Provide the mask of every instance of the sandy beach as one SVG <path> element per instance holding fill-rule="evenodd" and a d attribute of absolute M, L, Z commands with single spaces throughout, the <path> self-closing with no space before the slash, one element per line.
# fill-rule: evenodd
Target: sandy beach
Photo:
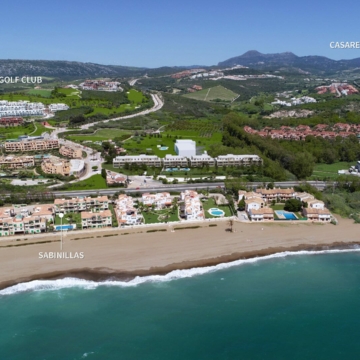
<path fill-rule="evenodd" d="M 60 252 L 60 234 L 51 234 L 39 237 L 28 235 L 27 240 L 1 239 L 0 246 L 0 289 L 35 279 L 52 279 L 72 276 L 86 279 L 103 280 L 110 278 L 130 279 L 137 275 L 163 274 L 175 269 L 183 269 L 213 265 L 249 257 L 262 256 L 283 251 L 318 250 L 330 247 L 338 248 L 360 244 L 359 225 L 353 224 L 352 220 L 340 219 L 339 225 L 303 223 L 294 224 L 282 223 L 258 223 L 251 224 L 235 222 L 233 234 L 227 230 L 228 226 L 226 222 L 218 222 L 215 227 L 207 223 L 199 223 L 200 228 L 192 229 L 176 229 L 187 224 L 176 225 L 174 233 L 169 226 L 158 226 L 157 230 L 167 230 L 153 232 L 155 228 L 142 227 L 142 228 L 67 234 L 64 238 L 63 251 L 68 254 L 83 253 L 84 258 L 50 259 L 40 257 L 39 253 Z"/>

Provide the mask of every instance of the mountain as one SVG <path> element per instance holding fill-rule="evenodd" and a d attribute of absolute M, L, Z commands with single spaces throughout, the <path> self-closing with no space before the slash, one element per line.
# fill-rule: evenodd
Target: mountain
<path fill-rule="evenodd" d="M 352 69 L 360 66 L 360 58 L 349 60 L 334 60 L 321 56 L 306 56 L 300 57 L 290 52 L 267 54 L 263 54 L 255 50 L 251 50 L 243 54 L 218 63 L 218 67 L 231 67 L 237 65 L 241 65 L 251 67 L 257 69 L 267 69 L 272 70 L 281 68 L 294 69 L 299 69 L 314 73 L 333 73 L 339 71 Z"/>

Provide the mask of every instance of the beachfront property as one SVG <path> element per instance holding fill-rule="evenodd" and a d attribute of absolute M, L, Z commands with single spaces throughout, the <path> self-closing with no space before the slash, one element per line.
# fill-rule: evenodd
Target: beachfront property
<path fill-rule="evenodd" d="M 193 167 L 200 167 L 206 165 L 211 166 L 215 166 L 215 159 L 208 155 L 206 151 L 203 151 L 205 152 L 201 155 L 195 155 L 190 157 L 190 166 Z"/>
<path fill-rule="evenodd" d="M 330 222 L 331 220 L 331 215 L 330 211 L 326 208 L 322 209 L 309 207 L 307 208 L 303 208 L 303 215 L 309 220 L 323 222 Z"/>
<path fill-rule="evenodd" d="M 249 209 L 248 214 L 248 215 L 252 222 L 253 221 L 257 222 L 260 221 L 273 221 L 274 219 L 274 210 L 270 208 L 266 207 L 257 209 L 253 208 Z"/>
<path fill-rule="evenodd" d="M 142 195 L 142 202 L 145 206 L 149 206 L 150 208 L 153 204 L 154 205 L 156 210 L 160 210 L 164 208 L 172 205 L 172 199 L 169 192 L 163 192 L 161 193 L 154 193 L 156 194 L 144 193 Z"/>
<path fill-rule="evenodd" d="M 295 194 L 295 192 L 293 188 L 283 189 L 279 188 L 269 189 L 262 188 L 258 188 L 257 190 L 256 188 L 256 193 L 261 195 L 264 200 L 268 203 L 274 201 L 286 201 L 286 200 L 294 198 Z"/>
<path fill-rule="evenodd" d="M 163 163 L 164 167 L 187 167 L 188 165 L 188 161 L 187 157 L 179 155 L 175 155 L 167 154 L 163 159 Z"/>
<path fill-rule="evenodd" d="M 202 204 L 200 200 L 199 195 L 196 191 L 190 190 L 186 190 L 183 192 L 181 192 L 180 197 L 181 202 L 180 203 L 180 217 L 189 220 L 201 220 L 205 219 L 205 215 L 203 209 Z"/>
<path fill-rule="evenodd" d="M 243 166 L 258 165 L 262 165 L 263 162 L 261 158 L 257 155 L 238 155 L 228 154 L 226 155 L 221 155 L 215 158 L 217 166 L 221 167 L 224 166 Z"/>
<path fill-rule="evenodd" d="M 45 105 L 39 102 L 35 103 L 23 100 L 18 101 L 14 101 L 0 100 L 0 117 L 21 116 L 43 116 L 45 109 Z"/>
<path fill-rule="evenodd" d="M 112 214 L 110 210 L 102 210 L 104 211 L 94 212 L 86 212 L 88 211 L 81 212 L 81 219 L 82 229 L 96 228 L 111 227 L 112 225 Z"/>
<path fill-rule="evenodd" d="M 50 157 L 43 160 L 41 164 L 41 168 L 44 173 L 49 174 L 58 174 L 64 176 L 69 176 L 70 174 L 70 161 L 66 159 L 61 159 L 58 157 L 54 156 L 50 156 Z"/>
<path fill-rule="evenodd" d="M 192 140 L 181 140 L 177 139 L 174 145 L 174 149 L 177 155 L 178 155 L 186 157 L 191 158 L 191 156 L 195 156 L 196 154 L 196 142 Z"/>
<path fill-rule="evenodd" d="M 274 221 L 274 210 L 266 206 L 266 203 L 261 194 L 252 191 L 250 192 L 240 190 L 238 193 L 238 201 L 244 199 L 245 203 L 245 210 L 249 217 L 251 221 Z"/>
<path fill-rule="evenodd" d="M 308 193 L 304 192 L 300 193 L 295 193 L 294 198 L 305 203 L 306 203 L 308 208 L 312 208 L 324 210 L 325 209 L 325 205 L 323 201 L 317 199 L 316 200 L 314 196 Z"/>
<path fill-rule="evenodd" d="M 59 149 L 59 144 L 58 140 L 50 139 L 46 140 L 40 137 L 35 138 L 33 137 L 23 137 L 20 139 L 12 139 L 6 140 L 4 147 L 6 152 L 13 152 L 42 151 L 54 149 Z"/>
<path fill-rule="evenodd" d="M 47 221 L 53 221 L 53 206 L 48 204 L 38 205 L 33 206 L 23 205 L 14 205 L 11 207 L 0 208 L 0 237 L 21 234 L 38 234 L 47 230 Z"/>
<path fill-rule="evenodd" d="M 87 197 L 80 197 L 69 199 L 55 199 L 54 204 L 54 213 L 71 213 L 85 211 L 91 211 L 89 210 L 97 211 L 108 210 L 109 206 L 109 200 L 107 196 L 99 196 L 95 198 Z"/>
<path fill-rule="evenodd" d="M 122 175 L 118 173 L 110 171 L 111 170 L 106 170 L 106 181 L 107 185 L 118 185 L 125 186 L 127 179 Z"/>
<path fill-rule="evenodd" d="M 82 157 L 82 150 L 79 148 L 74 147 L 66 145 L 62 145 L 59 150 L 59 153 L 64 156 L 69 158 L 76 159 L 81 159 Z"/>
<path fill-rule="evenodd" d="M 118 156 L 113 159 L 113 166 L 116 168 L 124 166 L 126 163 L 129 164 L 135 163 L 138 164 L 144 164 L 148 166 L 161 167 L 162 163 L 161 159 L 157 156 L 153 155 L 149 155 L 141 154 L 142 155 L 126 156 Z"/>
<path fill-rule="evenodd" d="M 124 194 L 120 194 L 118 198 L 115 202 L 116 206 L 115 212 L 117 217 L 118 223 L 121 225 L 134 225 L 139 224 L 142 222 L 143 218 L 142 216 L 138 214 L 136 207 L 135 209 L 133 198 Z"/>
<path fill-rule="evenodd" d="M 25 120 L 21 117 L 3 117 L 1 118 L 0 119 L 0 126 L 3 127 L 11 127 L 23 125 L 24 121 Z"/>
<path fill-rule="evenodd" d="M 10 169 L 21 169 L 35 166 L 35 161 L 34 156 L 15 156 L 9 155 L 7 156 L 1 156 L 0 159 L 0 167 L 2 167 Z"/>

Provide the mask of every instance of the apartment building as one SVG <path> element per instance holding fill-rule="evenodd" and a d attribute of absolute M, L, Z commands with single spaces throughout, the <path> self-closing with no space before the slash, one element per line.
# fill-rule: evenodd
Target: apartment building
<path fill-rule="evenodd" d="M 48 106 L 48 109 L 52 112 L 67 110 L 69 109 L 69 106 L 63 103 L 53 103 Z"/>
<path fill-rule="evenodd" d="M 133 198 L 124 194 L 120 194 L 118 198 L 115 203 L 116 203 L 116 208 L 115 210 L 119 225 L 134 225 L 139 224 L 142 222 L 143 218 L 142 216 L 138 214 L 137 210 L 134 206 L 134 203 Z"/>
<path fill-rule="evenodd" d="M 149 155 L 141 154 L 142 155 L 126 156 L 118 156 L 113 159 L 113 165 L 115 168 L 124 166 L 126 163 L 130 164 L 135 163 L 140 164 L 144 164 L 148 166 L 161 167 L 162 163 L 161 159 L 157 156 L 153 155 Z"/>
<path fill-rule="evenodd" d="M 59 143 L 58 140 L 49 140 L 39 139 L 37 140 L 26 140 L 22 141 L 16 140 L 7 140 L 5 143 L 5 151 L 8 152 L 13 152 L 42 151 L 60 148 L 59 147 Z"/>
<path fill-rule="evenodd" d="M 153 194 L 147 193 L 142 194 L 142 203 L 147 206 L 150 206 L 155 205 L 155 208 L 158 210 L 162 209 L 168 206 L 171 206 L 172 202 L 172 199 L 169 192 L 163 192 L 161 193 L 157 193 Z"/>
<path fill-rule="evenodd" d="M 202 204 L 200 200 L 199 195 L 196 191 L 190 190 L 186 190 L 180 194 L 180 199 L 184 202 L 183 205 L 180 205 L 180 216 L 185 219 L 188 220 L 201 220 L 205 219 L 205 215 L 203 209 Z"/>
<path fill-rule="evenodd" d="M 88 211 L 81 212 L 81 217 L 82 229 L 96 228 L 111 227 L 112 225 L 112 214 L 110 210 L 102 210 L 104 211 L 96 212 L 86 212 Z"/>
<path fill-rule="evenodd" d="M 187 157 L 179 155 L 175 155 L 167 154 L 163 160 L 163 163 L 164 167 L 187 167 L 188 165 L 188 161 Z"/>
<path fill-rule="evenodd" d="M 109 200 L 107 196 L 99 196 L 95 198 L 87 197 L 80 197 L 69 199 L 55 199 L 54 204 L 54 209 L 55 213 L 69 213 L 87 211 L 93 210 L 96 211 L 103 211 L 109 209 Z"/>
<path fill-rule="evenodd" d="M 215 159 L 218 167 L 227 166 L 243 166 L 258 165 L 262 165 L 262 159 L 257 155 L 238 155 L 229 154 L 225 155 L 221 155 L 216 158 Z"/>
<path fill-rule="evenodd" d="M 70 174 L 70 162 L 69 160 L 61 159 L 55 156 L 51 156 L 48 158 L 43 160 L 41 164 L 41 168 L 44 173 L 49 174 L 58 174 L 64 176 L 69 176 Z"/>
<path fill-rule="evenodd" d="M 191 167 L 200 167 L 204 165 L 213 166 L 215 166 L 215 159 L 210 156 L 205 152 L 201 155 L 194 155 L 189 158 Z"/>
<path fill-rule="evenodd" d="M 303 215 L 309 220 L 323 222 L 330 222 L 331 220 L 331 214 L 329 210 L 325 208 L 323 209 L 309 207 L 307 208 L 303 208 Z"/>
<path fill-rule="evenodd" d="M 35 163 L 34 156 L 15 156 L 10 155 L 6 156 L 1 156 L 0 159 L 0 165 L 1 167 L 5 167 L 9 169 L 21 169 L 35 166 Z"/>
<path fill-rule="evenodd" d="M 0 119 L 0 126 L 7 127 L 18 126 L 23 124 L 24 123 L 24 119 L 21 117 L 3 117 L 1 118 Z"/>
<path fill-rule="evenodd" d="M 22 100 L 18 101 L 14 101 L 0 100 L 0 116 L 6 117 L 15 116 L 17 117 L 20 116 L 44 115 L 45 106 L 41 103 L 34 103 L 27 101 Z"/>
<path fill-rule="evenodd" d="M 64 156 L 70 158 L 77 159 L 81 159 L 82 157 L 82 151 L 80 148 L 76 148 L 71 146 L 66 145 L 62 145 L 59 150 L 59 153 Z"/>
<path fill-rule="evenodd" d="M 262 197 L 267 203 L 273 201 L 273 200 L 277 201 L 278 199 L 281 201 L 286 201 L 286 200 L 294 198 L 295 194 L 295 192 L 293 188 L 283 189 L 279 188 L 271 189 L 258 188 L 260 189 L 256 189 L 256 193 L 261 195 Z"/>
<path fill-rule="evenodd" d="M 266 207 L 262 208 L 256 209 L 253 208 L 248 210 L 248 215 L 252 222 L 253 221 L 257 222 L 260 221 L 273 221 L 274 219 L 274 213 L 273 209 Z"/>
<path fill-rule="evenodd" d="M 36 234 L 47 231 L 47 220 L 53 220 L 53 209 L 52 205 L 44 204 L 45 205 L 27 206 L 15 205 L 12 207 L 0 208 L 0 237 L 21 234 Z"/>
<path fill-rule="evenodd" d="M 312 208 L 324 210 L 325 209 L 325 205 L 323 201 L 317 199 L 316 200 L 314 196 L 308 193 L 304 192 L 300 193 L 295 193 L 294 198 L 305 203 L 306 203 L 308 208 Z"/>

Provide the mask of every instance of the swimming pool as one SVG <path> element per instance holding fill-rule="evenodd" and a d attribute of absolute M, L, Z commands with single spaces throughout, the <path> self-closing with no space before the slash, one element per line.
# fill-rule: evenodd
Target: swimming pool
<path fill-rule="evenodd" d="M 163 146 L 158 149 L 160 150 L 168 150 L 168 147 L 164 146 Z"/>
<path fill-rule="evenodd" d="M 283 210 L 276 210 L 275 212 L 279 219 L 284 220 L 298 220 L 297 216 L 294 213 L 285 211 Z"/>
<path fill-rule="evenodd" d="M 63 226 L 59 225 L 55 226 L 55 230 L 57 231 L 66 230 L 72 230 L 76 228 L 76 225 L 74 224 L 70 225 L 68 224 L 66 225 L 61 225 Z"/>
<path fill-rule="evenodd" d="M 190 168 L 179 168 L 181 169 L 177 168 L 167 168 L 164 170 L 168 172 L 179 171 L 190 171 Z"/>
<path fill-rule="evenodd" d="M 210 208 L 208 211 L 211 215 L 216 216 L 224 216 L 225 214 L 225 212 L 224 211 L 217 208 Z"/>

